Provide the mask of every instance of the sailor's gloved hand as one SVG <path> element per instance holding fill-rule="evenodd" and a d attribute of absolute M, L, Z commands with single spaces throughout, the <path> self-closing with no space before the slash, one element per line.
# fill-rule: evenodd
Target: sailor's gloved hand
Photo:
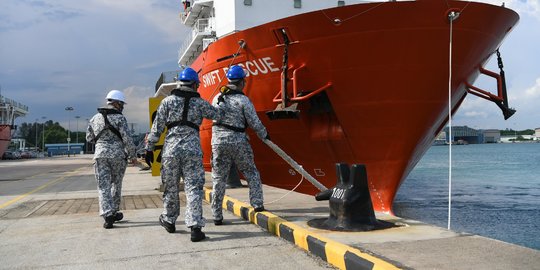
<path fill-rule="evenodd" d="M 265 139 L 270 141 L 271 140 L 270 137 L 269 133 L 267 131 L 267 136 L 266 134 Z"/>
<path fill-rule="evenodd" d="M 154 155 L 153 151 L 146 150 L 145 156 L 145 160 L 149 160 L 153 162 L 154 162 Z"/>

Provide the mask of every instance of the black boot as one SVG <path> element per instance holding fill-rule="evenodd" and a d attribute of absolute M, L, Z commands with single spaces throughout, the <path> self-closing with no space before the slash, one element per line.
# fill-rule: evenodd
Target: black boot
<path fill-rule="evenodd" d="M 255 213 L 256 212 L 260 212 L 265 211 L 265 210 L 264 206 L 262 206 L 254 208 Z"/>
<path fill-rule="evenodd" d="M 163 219 L 161 215 L 160 214 L 159 220 L 160 224 L 165 228 L 167 232 L 172 233 L 174 233 L 176 229 L 174 224 L 167 222 L 164 220 Z"/>
<path fill-rule="evenodd" d="M 107 229 L 113 228 L 113 224 L 115 220 L 115 216 L 113 215 L 105 217 L 104 216 L 105 222 L 103 225 L 104 228 Z"/>
<path fill-rule="evenodd" d="M 191 227 L 191 241 L 194 242 L 198 242 L 204 239 L 205 239 L 205 234 L 202 232 L 200 227 Z"/>
<path fill-rule="evenodd" d="M 115 217 L 115 221 L 121 221 L 123 218 L 124 217 L 122 212 L 116 212 L 114 216 Z"/>
<path fill-rule="evenodd" d="M 223 225 L 223 219 L 214 219 L 214 223 L 216 226 Z"/>

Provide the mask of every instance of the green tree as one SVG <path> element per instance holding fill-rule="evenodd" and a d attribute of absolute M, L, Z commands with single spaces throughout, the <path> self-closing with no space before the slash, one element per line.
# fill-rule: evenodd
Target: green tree
<path fill-rule="evenodd" d="M 23 123 L 18 126 L 17 131 L 16 137 L 25 139 L 28 146 L 33 147 L 35 146 L 36 139 L 37 137 L 37 146 L 40 147 L 43 140 L 43 134 L 45 144 L 58 143 L 67 143 L 67 130 L 61 126 L 58 122 L 54 122 L 51 120 L 49 120 L 44 123 Z M 73 140 L 75 133 L 72 133 L 72 140 Z"/>
<path fill-rule="evenodd" d="M 25 139 L 26 143 L 28 147 L 34 147 L 36 146 L 36 142 L 37 134 L 40 134 L 38 128 L 39 130 L 39 125 L 36 123 L 23 123 L 17 127 L 17 133 L 16 137 Z M 39 147 L 39 142 L 38 145 Z"/>
<path fill-rule="evenodd" d="M 67 141 L 67 130 L 62 127 L 58 122 L 54 122 L 50 120 L 45 123 L 45 142 L 50 144 L 53 143 L 66 143 Z"/>
<path fill-rule="evenodd" d="M 64 131 L 57 129 L 53 129 L 49 131 L 46 131 L 45 136 L 45 143 L 51 144 L 54 143 L 66 143 L 67 141 L 67 133 Z"/>

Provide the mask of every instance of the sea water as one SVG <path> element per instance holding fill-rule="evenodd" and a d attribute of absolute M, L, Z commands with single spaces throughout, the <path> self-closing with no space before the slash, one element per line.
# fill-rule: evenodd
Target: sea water
<path fill-rule="evenodd" d="M 475 234 L 535 249 L 540 251 L 540 143 L 502 143 L 500 144 L 486 144 L 452 145 L 451 150 L 452 155 L 451 170 L 451 209 L 450 230 Z M 449 159 L 449 146 L 432 146 L 402 184 L 394 202 L 394 212 L 397 216 L 416 220 L 446 228 L 448 223 Z"/>

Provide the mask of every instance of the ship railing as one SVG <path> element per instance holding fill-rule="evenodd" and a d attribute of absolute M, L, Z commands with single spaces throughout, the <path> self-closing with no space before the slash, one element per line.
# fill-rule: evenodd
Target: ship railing
<path fill-rule="evenodd" d="M 496 73 L 480 67 L 479 68 L 480 73 L 491 77 L 496 79 L 497 83 L 497 96 L 487 91 L 472 85 L 468 82 L 465 82 L 466 89 L 468 93 L 472 94 L 479 97 L 493 102 L 502 110 L 505 121 L 512 116 L 515 112 L 515 110 L 508 107 L 508 100 L 506 96 L 506 89 L 504 77 Z"/>
<path fill-rule="evenodd" d="M 184 64 L 188 62 L 188 58 L 191 57 L 189 54 L 197 50 L 197 47 L 202 44 L 202 39 L 205 37 L 211 37 L 215 36 L 214 26 L 214 22 L 213 18 L 205 18 L 197 20 L 197 21 L 192 29 L 190 36 L 186 38 L 186 39 L 182 45 L 179 50 L 179 63 Z"/>
<path fill-rule="evenodd" d="M 182 1 L 184 10 L 184 12 L 180 14 L 180 18 L 183 24 L 188 26 L 192 26 L 195 20 L 199 17 L 206 17 L 210 16 L 213 5 L 214 0 L 199 0 L 189 1 L 185 0 L 187 1 Z"/>
<path fill-rule="evenodd" d="M 300 93 L 298 85 L 298 79 L 300 71 L 304 69 L 306 67 L 304 63 L 298 67 L 298 68 L 294 69 L 292 79 L 291 78 L 293 85 L 292 97 L 288 98 L 286 96 L 286 100 L 293 101 L 301 101 L 306 100 L 319 93 L 328 89 L 332 86 L 332 82 L 329 82 L 315 90 L 305 95 L 300 95 Z M 283 101 L 282 95 L 282 91 L 280 90 L 274 98 L 273 101 L 275 103 L 279 103 Z"/>
<path fill-rule="evenodd" d="M 28 106 L 25 105 L 14 100 L 0 96 L 1 98 L 2 103 L 8 104 L 16 109 L 20 111 L 27 112 L 28 110 Z"/>

